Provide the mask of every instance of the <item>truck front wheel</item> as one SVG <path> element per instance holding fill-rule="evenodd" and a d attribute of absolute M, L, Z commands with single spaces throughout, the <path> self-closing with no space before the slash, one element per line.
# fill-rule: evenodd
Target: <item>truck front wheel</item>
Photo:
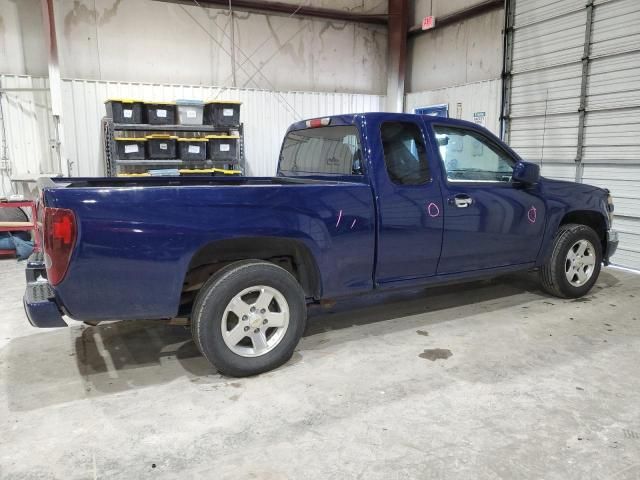
<path fill-rule="evenodd" d="M 304 331 L 306 323 L 306 308 L 304 291 L 294 277 L 284 269 L 271 263 L 258 260 L 248 260 L 234 263 L 220 270 L 206 282 L 199 292 L 194 305 L 191 322 L 194 341 L 204 356 L 222 374 L 239 377 L 258 374 L 280 366 L 290 359 Z"/>
<path fill-rule="evenodd" d="M 587 226 L 579 224 L 567 224 L 560 227 L 555 237 L 553 250 L 550 259 L 540 270 L 540 277 L 542 286 L 545 291 L 560 298 L 577 298 L 586 294 L 594 286 L 600 272 L 602 260 L 602 248 L 600 239 L 594 230 Z"/>

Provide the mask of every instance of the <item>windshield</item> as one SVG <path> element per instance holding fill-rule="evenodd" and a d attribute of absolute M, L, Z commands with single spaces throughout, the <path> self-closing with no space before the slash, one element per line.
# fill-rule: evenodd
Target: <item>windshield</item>
<path fill-rule="evenodd" d="M 327 126 L 329 127 L 311 128 L 289 132 L 285 138 L 280 158 L 279 173 L 283 175 L 363 175 L 362 154 L 357 128 L 353 126 Z"/>

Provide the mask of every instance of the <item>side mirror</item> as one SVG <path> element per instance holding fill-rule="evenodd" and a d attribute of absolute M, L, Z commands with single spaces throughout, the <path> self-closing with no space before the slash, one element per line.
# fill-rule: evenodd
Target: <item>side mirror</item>
<path fill-rule="evenodd" d="M 540 169 L 539 165 L 533 163 L 520 161 L 515 164 L 513 171 L 512 178 L 513 182 L 521 183 L 523 184 L 530 185 L 534 184 L 538 182 L 540 178 Z"/>

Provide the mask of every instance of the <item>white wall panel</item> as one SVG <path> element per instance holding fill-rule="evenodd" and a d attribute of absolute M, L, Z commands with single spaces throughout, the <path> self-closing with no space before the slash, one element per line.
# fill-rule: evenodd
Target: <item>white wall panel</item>
<path fill-rule="evenodd" d="M 474 112 L 486 112 L 486 127 L 495 134 L 499 135 L 500 97 L 501 81 L 498 79 L 478 82 L 426 91 L 413 92 L 406 95 L 405 111 L 411 113 L 417 108 L 440 104 L 448 104 L 450 117 L 455 117 L 457 113 L 457 104 L 462 103 L 462 113 L 461 118 L 464 120 L 473 121 Z"/>
<path fill-rule="evenodd" d="M 546 177 L 549 178 L 566 181 L 575 181 L 576 173 L 576 168 L 575 164 L 562 164 L 543 162 L 541 165 L 541 174 Z"/>
<path fill-rule="evenodd" d="M 621 54 L 597 58 L 590 63 L 587 89 L 587 107 L 589 111 L 606 109 L 640 107 L 640 45 L 637 52 Z"/>
<path fill-rule="evenodd" d="M 537 69 L 579 61 L 583 53 L 584 27 L 587 11 L 583 8 L 576 12 L 541 22 L 522 26 L 518 24 L 518 16 L 516 16 L 516 29 L 514 33 L 513 63 L 512 68 L 513 72 L 519 72 Z"/>
<path fill-rule="evenodd" d="M 634 51 L 640 49 L 640 31 L 637 27 L 640 23 L 640 3 L 636 0 L 616 0 L 608 2 L 602 2 L 596 5 L 593 22 L 591 56 L 596 57 Z"/>
<path fill-rule="evenodd" d="M 632 218 L 638 216 L 638 206 L 640 203 L 640 165 L 600 164 L 588 164 L 584 166 L 583 177 L 583 182 L 609 189 L 614 197 L 615 203 L 615 212 L 616 216 L 622 216 Z"/>
<path fill-rule="evenodd" d="M 560 113 L 577 112 L 579 107 L 579 92 L 581 81 L 581 63 L 575 63 L 557 67 L 525 72 L 514 75 L 511 86 L 511 113 L 513 117 L 519 117 L 539 115 L 551 115 Z"/>
<path fill-rule="evenodd" d="M 578 114 L 559 114 L 544 116 L 529 116 L 512 119 L 510 126 L 510 146 L 516 150 L 522 157 L 529 161 L 538 163 L 551 162 L 559 162 L 574 163 L 576 151 L 576 142 L 578 127 Z"/>
<path fill-rule="evenodd" d="M 554 178 L 575 179 L 575 161 L 579 119 L 579 106 L 586 13 L 583 1 L 567 0 L 560 2 L 549 0 L 537 0 L 529 1 L 517 0 L 514 21 L 512 75 L 510 97 L 510 117 L 507 138 L 510 145 L 529 161 L 551 164 L 567 163 L 567 167 L 548 169 L 544 174 Z M 574 175 L 567 175 L 572 170 Z"/>
<path fill-rule="evenodd" d="M 593 162 L 598 163 L 608 162 L 615 163 L 622 163 L 629 162 L 637 165 L 640 161 L 640 108 L 624 109 L 617 109 L 597 111 L 590 111 L 585 120 L 585 143 L 583 160 L 589 163 Z"/>
<path fill-rule="evenodd" d="M 3 129 L 0 127 L 0 150 L 6 142 L 11 177 L 36 177 L 44 173 L 54 173 L 59 171 L 57 160 L 50 145 L 50 140 L 54 140 L 54 135 L 49 92 L 46 78 L 37 77 L 10 75 L 0 75 L 0 89 L 5 89 L 1 94 L 4 129 L 7 138 L 2 138 Z M 8 190 L 5 174 L 4 190 Z M 29 89 L 22 91 L 18 91 L 14 89 Z"/>
<path fill-rule="evenodd" d="M 101 147 L 100 119 L 105 115 L 104 102 L 107 98 L 118 97 L 139 98 L 143 100 L 167 101 L 182 98 L 206 100 L 216 98 L 242 101 L 241 120 L 244 124 L 247 174 L 254 176 L 269 176 L 275 173 L 280 146 L 284 133 L 290 124 L 301 119 L 324 115 L 378 111 L 383 108 L 383 96 L 340 93 L 278 92 L 197 86 L 93 81 L 85 80 L 63 80 L 63 119 L 65 131 L 67 155 L 72 162 L 73 175 L 88 176 L 105 175 L 100 155 Z"/>
<path fill-rule="evenodd" d="M 515 19 L 515 24 L 519 26 L 523 26 L 544 21 L 552 18 L 556 18 L 569 13 L 577 11 L 584 6 L 584 0 L 525 0 L 516 2 Z"/>
<path fill-rule="evenodd" d="M 583 182 L 610 189 L 614 199 L 615 209 L 614 228 L 620 231 L 620 243 L 618 253 L 613 257 L 614 263 L 636 269 L 640 269 L 640 219 L 638 215 L 638 207 L 640 203 L 640 161 L 632 165 L 626 164 L 585 164 L 583 175 Z"/>

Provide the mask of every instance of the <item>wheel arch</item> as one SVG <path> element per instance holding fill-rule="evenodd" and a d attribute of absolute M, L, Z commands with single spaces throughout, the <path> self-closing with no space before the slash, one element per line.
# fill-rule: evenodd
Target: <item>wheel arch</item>
<path fill-rule="evenodd" d="M 578 224 L 585 225 L 593 229 L 599 237 L 604 258 L 606 258 L 607 236 L 608 223 L 606 218 L 600 211 L 589 209 L 574 209 L 563 212 L 557 210 L 551 214 L 538 259 L 537 265 L 542 266 L 551 256 L 553 249 L 554 240 L 560 227 L 567 224 Z"/>
<path fill-rule="evenodd" d="M 257 236 L 225 239 L 210 242 L 204 245 L 195 252 L 189 263 L 184 277 L 183 290 L 183 299 L 180 303 L 185 303 L 189 296 L 184 294 L 190 292 L 196 292 L 209 277 L 225 266 L 237 261 L 253 259 L 269 261 L 287 270 L 298 280 L 304 291 L 306 297 L 316 299 L 320 298 L 322 289 L 320 272 L 313 254 L 306 244 L 302 240 L 283 237 L 261 237 Z"/>
<path fill-rule="evenodd" d="M 562 218 L 558 226 L 559 227 L 566 224 L 579 224 L 587 226 L 593 229 L 599 237 L 601 244 L 603 255 L 604 256 L 606 252 L 607 240 L 607 220 L 601 212 L 590 210 L 574 210 L 566 213 Z"/>

